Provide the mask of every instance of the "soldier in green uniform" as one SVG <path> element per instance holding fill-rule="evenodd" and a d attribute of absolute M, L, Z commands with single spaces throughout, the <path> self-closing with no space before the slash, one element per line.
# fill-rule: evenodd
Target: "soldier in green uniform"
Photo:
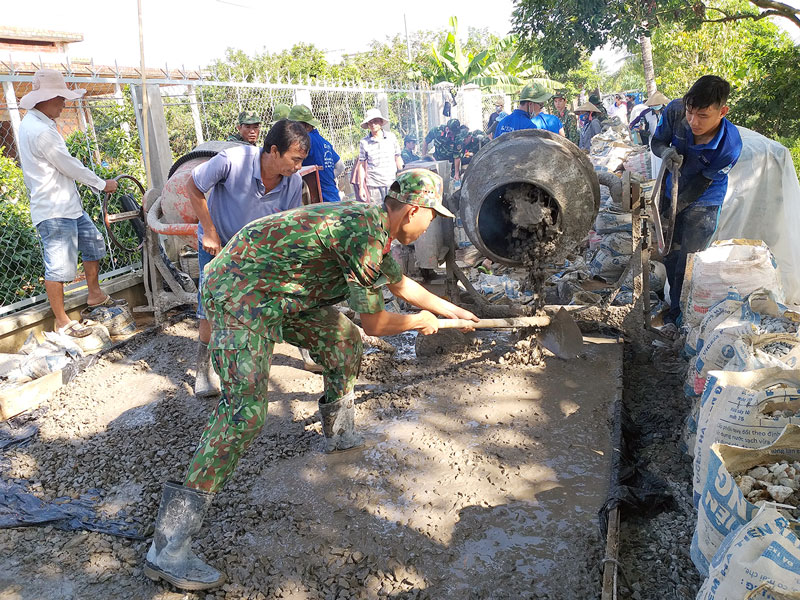
<path fill-rule="evenodd" d="M 463 155 L 462 164 L 465 168 L 471 161 L 474 156 L 489 140 L 485 133 L 481 130 L 474 130 L 466 135 L 463 142 Z"/>
<path fill-rule="evenodd" d="M 260 129 L 261 117 L 254 111 L 241 111 L 238 117 L 237 133 L 229 135 L 225 140 L 253 145 L 257 145 Z"/>
<path fill-rule="evenodd" d="M 565 96 L 563 92 L 558 92 L 553 95 L 554 113 L 559 119 L 563 125 L 564 133 L 565 137 L 575 144 L 579 144 L 580 135 L 577 123 L 577 116 L 572 112 L 567 109 Z"/>
<path fill-rule="evenodd" d="M 442 181 L 439 176 L 425 169 L 412 169 L 400 174 L 388 191 L 383 207 L 359 202 L 313 204 L 256 220 L 242 228 L 207 266 L 203 300 L 212 327 L 211 348 L 213 362 L 222 382 L 222 398 L 204 430 L 183 482 L 166 483 L 144 571 L 153 580 L 163 579 L 182 589 L 205 589 L 221 585 L 225 576 L 191 552 L 191 538 L 196 535 L 213 496 L 232 474 L 240 457 L 264 424 L 267 412 L 267 385 L 274 343 L 284 341 L 308 349 L 316 362 L 324 367 L 325 391 L 319 403 L 323 431 L 328 452 L 358 447 L 364 442 L 354 429 L 354 387 L 360 365 L 362 345 L 359 329 L 333 305 L 344 299 L 360 314 L 363 328 L 370 335 L 390 335 L 413 329 L 425 335 L 438 331 L 437 314 L 445 317 L 477 320 L 473 314 L 433 294 L 405 276 L 388 251 L 393 238 L 406 245 L 415 241 L 438 215 L 454 217 L 442 204 Z M 385 311 L 381 287 L 387 285 L 394 295 L 424 310 L 415 314 L 398 314 Z"/>
<path fill-rule="evenodd" d="M 453 118 L 447 121 L 446 125 L 442 125 L 429 131 L 425 138 L 424 155 L 428 152 L 433 144 L 433 155 L 436 160 L 446 160 L 450 162 L 452 166 L 452 173 L 455 180 L 460 180 L 461 164 L 461 160 L 463 157 L 463 144 L 465 136 L 461 130 L 461 125 L 459 121 Z"/>
<path fill-rule="evenodd" d="M 405 136 L 404 141 L 404 147 L 401 153 L 401 158 L 403 161 L 404 165 L 420 160 L 420 156 L 414 153 L 417 142 L 416 136 L 410 134 Z"/>

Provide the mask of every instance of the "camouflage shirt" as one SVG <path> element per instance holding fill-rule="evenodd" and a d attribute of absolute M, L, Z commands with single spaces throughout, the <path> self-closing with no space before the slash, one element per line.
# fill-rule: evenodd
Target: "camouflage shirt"
<path fill-rule="evenodd" d="M 236 142 L 245 144 L 256 145 L 255 143 L 251 143 L 244 140 L 241 135 L 237 132 L 237 133 L 229 135 L 226 139 L 225 141 Z"/>
<path fill-rule="evenodd" d="M 577 116 L 566 109 L 562 112 L 555 110 L 554 113 L 562 122 L 564 129 L 565 137 L 577 145 L 579 143 L 580 135 L 577 122 Z"/>
<path fill-rule="evenodd" d="M 404 164 L 406 164 L 420 160 L 420 156 L 415 154 L 406 148 L 401 151 L 401 157 Z"/>
<path fill-rule="evenodd" d="M 282 317 L 321 306 L 331 305 L 346 299 L 353 310 L 360 313 L 375 313 L 385 309 L 380 286 L 397 283 L 403 278 L 402 270 L 389 253 L 388 216 L 382 207 L 358 202 L 340 202 L 309 205 L 265 217 L 252 222 L 239 231 L 205 269 L 203 296 L 251 329 L 255 323 L 267 324 L 271 339 L 282 340 L 280 329 Z"/>
<path fill-rule="evenodd" d="M 453 132 L 448 129 L 444 124 L 437 128 L 430 130 L 425 139 L 429 149 L 432 142 L 433 144 L 433 155 L 438 160 L 448 160 L 452 162 L 454 159 L 463 157 L 463 148 L 464 136 L 461 136 L 459 131 Z"/>

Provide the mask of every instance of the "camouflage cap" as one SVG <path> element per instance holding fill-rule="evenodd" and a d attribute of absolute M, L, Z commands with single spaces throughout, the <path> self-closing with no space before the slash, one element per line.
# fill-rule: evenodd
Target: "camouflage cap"
<path fill-rule="evenodd" d="M 458 129 L 461 125 L 459 120 L 454 118 L 447 120 L 446 127 L 452 131 Z"/>
<path fill-rule="evenodd" d="M 386 196 L 407 204 L 429 208 L 446 217 L 454 218 L 453 214 L 442 204 L 443 182 L 439 175 L 427 169 L 418 168 L 406 170 L 397 176 L 396 182 L 399 187 L 399 191 L 390 188 Z"/>
<path fill-rule="evenodd" d="M 273 108 L 272 117 L 270 122 L 270 126 L 274 125 L 279 120 L 288 118 L 290 113 L 291 109 L 288 105 L 281 103 L 277 103 Z"/>
<path fill-rule="evenodd" d="M 417 140 L 416 136 L 412 134 L 409 134 L 404 137 L 404 143 L 412 142 L 416 143 L 418 141 Z"/>
<path fill-rule="evenodd" d="M 291 121 L 295 121 L 305 123 L 315 128 L 320 127 L 320 122 L 314 118 L 310 108 L 304 105 L 296 105 L 291 108 L 287 118 Z"/>
<path fill-rule="evenodd" d="M 246 110 L 239 113 L 238 118 L 238 124 L 261 124 L 261 118 L 256 111 L 248 111 Z"/>

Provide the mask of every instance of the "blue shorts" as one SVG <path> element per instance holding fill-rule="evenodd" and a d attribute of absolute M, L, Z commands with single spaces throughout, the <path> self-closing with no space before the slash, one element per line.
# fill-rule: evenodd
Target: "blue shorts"
<path fill-rule="evenodd" d="M 80 217 L 74 219 L 68 218 L 53 218 L 44 220 L 36 226 L 42 243 L 45 271 L 45 280 L 66 283 L 74 281 L 77 273 L 78 252 L 80 252 L 84 262 L 91 261 L 98 261 L 106 256 L 106 247 L 104 238 L 85 211 Z"/>
<path fill-rule="evenodd" d="M 204 280 L 204 267 L 215 257 L 204 250 L 202 246 L 202 242 L 198 242 L 198 262 L 199 268 L 198 291 L 198 305 L 196 315 L 198 319 L 205 320 L 207 319 L 204 309 L 201 296 Z"/>

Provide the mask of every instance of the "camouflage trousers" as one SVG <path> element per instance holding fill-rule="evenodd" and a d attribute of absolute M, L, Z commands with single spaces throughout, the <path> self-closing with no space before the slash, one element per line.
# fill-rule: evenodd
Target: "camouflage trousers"
<path fill-rule="evenodd" d="M 221 398 L 210 418 L 191 461 L 184 482 L 185 486 L 210 492 L 218 491 L 233 473 L 240 457 L 265 424 L 268 404 L 267 397 L 269 373 L 275 337 L 269 333 L 274 324 L 258 323 L 252 328 L 246 327 L 232 316 L 215 309 L 206 302 L 207 313 L 212 324 L 212 334 L 209 346 L 213 365 L 221 380 Z M 307 349 L 316 363 L 322 366 L 325 383 L 325 402 L 334 402 L 353 390 L 360 366 L 363 346 L 358 328 L 345 316 L 333 307 L 323 307 L 284 317 L 281 324 L 283 341 Z"/>

